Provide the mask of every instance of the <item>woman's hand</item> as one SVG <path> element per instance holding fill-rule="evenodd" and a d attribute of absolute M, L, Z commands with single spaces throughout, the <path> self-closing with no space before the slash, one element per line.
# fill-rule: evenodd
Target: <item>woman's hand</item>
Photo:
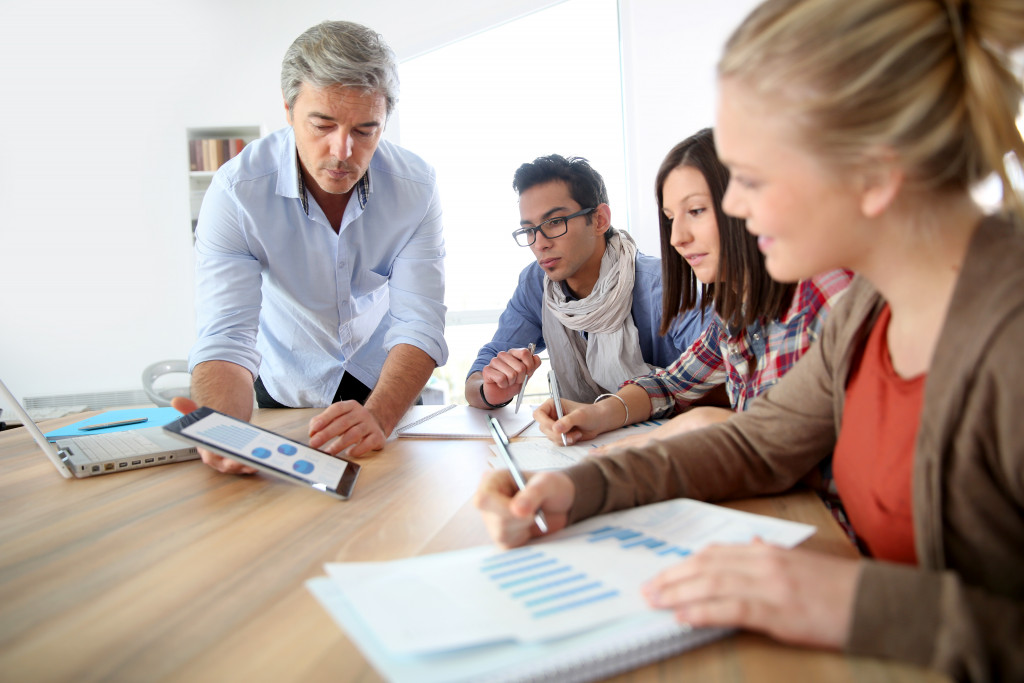
<path fill-rule="evenodd" d="M 502 547 L 509 548 L 522 545 L 533 537 L 543 535 L 534 522 L 534 517 L 539 509 L 544 512 L 550 533 L 565 528 L 575 493 L 574 483 L 564 474 L 556 471 L 538 473 L 528 477 L 526 489 L 520 491 L 507 469 L 485 475 L 474 497 L 474 505 L 480 510 L 489 533 L 494 541 Z"/>
<path fill-rule="evenodd" d="M 839 558 L 803 550 L 787 550 L 756 541 L 749 545 L 711 546 L 687 560 L 664 571 L 644 586 L 643 593 L 652 607 L 673 609 L 678 620 L 696 627 L 725 626 L 763 632 L 780 641 L 800 645 L 839 650 L 847 640 L 861 563 L 857 560 Z"/>
<path fill-rule="evenodd" d="M 566 435 L 566 444 L 571 445 L 579 441 L 592 439 L 602 433 L 618 427 L 622 421 L 622 409 L 618 402 L 610 408 L 617 408 L 618 413 L 615 417 L 609 418 L 607 408 L 600 402 L 596 404 L 579 403 L 565 399 L 561 399 L 564 416 L 558 420 L 553 400 L 548 399 L 534 411 L 533 417 L 541 430 L 549 439 L 557 444 L 562 446 L 562 433 Z"/>

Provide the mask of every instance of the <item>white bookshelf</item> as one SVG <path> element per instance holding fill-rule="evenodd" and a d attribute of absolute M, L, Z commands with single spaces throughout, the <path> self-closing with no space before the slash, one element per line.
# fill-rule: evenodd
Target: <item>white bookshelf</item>
<path fill-rule="evenodd" d="M 191 229 L 194 234 L 202 201 L 209 187 L 215 171 L 201 168 L 203 162 L 199 162 L 200 169 L 196 170 L 196 156 L 193 145 L 194 141 L 209 140 L 241 140 L 245 145 L 260 137 L 260 126 L 225 126 L 223 127 L 206 127 L 186 128 L 186 155 L 189 184 L 189 196 L 191 223 Z M 221 163 L 227 160 L 227 154 L 221 159 Z M 211 165 L 208 156 L 207 165 Z"/>

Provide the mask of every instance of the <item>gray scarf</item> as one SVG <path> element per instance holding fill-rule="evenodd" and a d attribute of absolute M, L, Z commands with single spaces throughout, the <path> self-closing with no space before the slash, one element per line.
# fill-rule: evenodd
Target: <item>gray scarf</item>
<path fill-rule="evenodd" d="M 615 392 L 623 382 L 631 378 L 651 373 L 652 369 L 642 358 L 637 330 L 631 315 L 637 249 L 634 240 L 626 233 L 616 230 L 605 246 L 598 280 L 589 296 L 579 300 L 568 300 L 561 283 L 545 278 L 542 332 L 549 354 L 551 364 L 557 375 L 562 397 L 575 401 L 591 402 L 601 393 Z M 585 331 L 589 337 L 585 341 L 578 331 Z"/>

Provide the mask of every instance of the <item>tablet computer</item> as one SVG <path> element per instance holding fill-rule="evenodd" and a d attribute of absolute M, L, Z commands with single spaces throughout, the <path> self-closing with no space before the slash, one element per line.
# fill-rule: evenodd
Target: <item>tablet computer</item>
<path fill-rule="evenodd" d="M 272 475 L 299 485 L 306 486 L 339 499 L 346 499 L 350 496 L 360 469 L 356 463 L 315 449 L 296 441 L 207 407 L 202 407 L 163 427 L 167 433 L 177 438 Z"/>

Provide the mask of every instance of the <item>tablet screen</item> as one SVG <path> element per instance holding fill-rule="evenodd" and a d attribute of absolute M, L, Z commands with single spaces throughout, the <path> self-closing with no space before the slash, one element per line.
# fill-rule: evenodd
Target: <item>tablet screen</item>
<path fill-rule="evenodd" d="M 180 433 L 193 439 L 257 464 L 271 468 L 281 473 L 308 483 L 325 487 L 332 492 L 337 490 L 349 463 L 299 443 L 220 413 L 211 412 L 192 423 L 181 427 Z"/>

